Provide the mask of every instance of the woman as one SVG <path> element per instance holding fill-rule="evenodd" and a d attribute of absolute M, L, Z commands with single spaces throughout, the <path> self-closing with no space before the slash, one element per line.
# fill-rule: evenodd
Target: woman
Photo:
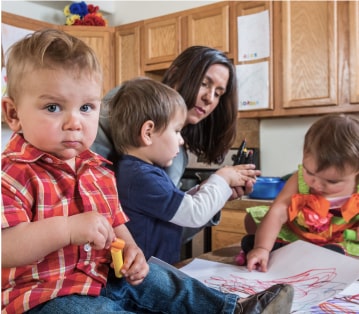
<path fill-rule="evenodd" d="M 232 145 L 236 135 L 237 111 L 237 86 L 235 70 L 233 64 L 222 52 L 212 48 L 200 46 L 193 46 L 182 52 L 174 61 L 163 77 L 162 82 L 177 90 L 185 100 L 188 110 L 186 124 L 181 133 L 186 142 L 181 153 L 168 170 L 168 173 L 174 182 L 178 186 L 188 162 L 186 148 L 207 163 L 221 163 L 225 155 Z"/>
<path fill-rule="evenodd" d="M 181 178 L 188 163 L 187 149 L 208 164 L 213 163 L 220 164 L 235 140 L 237 119 L 237 83 L 235 69 L 232 63 L 223 52 L 209 47 L 201 46 L 192 46 L 183 51 L 173 62 L 164 75 L 162 82 L 178 91 L 185 100 L 188 110 L 185 126 L 181 133 L 184 139 L 185 143 L 180 152 L 170 167 L 166 170 L 174 183 L 179 187 Z M 106 106 L 103 110 L 97 137 L 92 149 L 112 161 L 116 161 L 116 154 L 114 150 L 108 123 Z M 232 200 L 252 191 L 252 183 L 248 181 L 244 188 L 240 187 L 233 189 Z M 185 229 L 183 239 L 184 243 L 190 240 L 200 229 Z M 119 87 L 115 87 L 103 99 L 105 105 L 116 93 Z M 207 225 L 213 225 L 218 224 L 220 216 L 219 212 Z"/>

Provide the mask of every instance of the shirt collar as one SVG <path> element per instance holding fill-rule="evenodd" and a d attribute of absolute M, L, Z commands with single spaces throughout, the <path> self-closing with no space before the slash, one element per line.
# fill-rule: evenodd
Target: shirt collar
<path fill-rule="evenodd" d="M 13 161 L 18 162 L 29 162 L 27 163 L 35 162 L 41 159 L 48 163 L 59 164 L 65 164 L 65 162 L 55 156 L 48 153 L 42 151 L 38 149 L 29 143 L 25 140 L 22 134 L 18 133 L 14 133 L 2 154 L 3 157 L 6 157 Z M 79 158 L 85 163 L 89 163 L 91 165 L 99 165 L 103 163 L 112 164 L 112 163 L 103 157 L 95 153 L 90 150 L 86 150 L 76 157 Z"/>

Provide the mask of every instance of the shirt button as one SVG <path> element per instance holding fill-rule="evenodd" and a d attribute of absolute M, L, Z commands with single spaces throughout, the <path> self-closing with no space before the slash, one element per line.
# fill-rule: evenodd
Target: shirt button
<path fill-rule="evenodd" d="M 49 163 L 53 163 L 53 161 L 50 157 L 47 157 L 46 156 L 45 161 Z"/>

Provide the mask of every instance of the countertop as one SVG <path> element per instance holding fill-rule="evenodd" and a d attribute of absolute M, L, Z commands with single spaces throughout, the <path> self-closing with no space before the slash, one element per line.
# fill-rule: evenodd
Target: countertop
<path fill-rule="evenodd" d="M 267 205 L 269 206 L 272 204 L 273 200 L 253 199 L 250 198 L 246 196 L 245 196 L 240 199 L 238 199 L 226 202 L 225 207 L 228 208 L 234 208 L 232 209 L 241 208 L 245 208 L 263 205 Z"/>

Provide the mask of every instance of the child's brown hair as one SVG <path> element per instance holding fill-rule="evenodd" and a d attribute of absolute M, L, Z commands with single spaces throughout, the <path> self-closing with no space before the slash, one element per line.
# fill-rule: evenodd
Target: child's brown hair
<path fill-rule="evenodd" d="M 30 73 L 38 69 L 55 69 L 60 68 L 68 70 L 73 74 L 82 74 L 87 71 L 88 75 L 97 75 L 102 82 L 102 70 L 94 51 L 81 40 L 60 30 L 50 29 L 43 29 L 27 35 L 24 39 L 20 40 L 11 46 L 7 54 L 6 70 L 7 72 L 7 95 L 14 100 L 21 91 L 22 84 L 25 83 L 22 79 L 26 73 Z"/>
<path fill-rule="evenodd" d="M 317 172 L 327 169 L 332 166 L 342 171 L 348 166 L 352 167 L 354 171 L 359 171 L 359 117 L 354 115 L 336 114 L 329 115 L 325 115 L 315 122 L 306 133 L 304 143 L 304 155 L 309 154 L 315 157 L 318 167 Z"/>
<path fill-rule="evenodd" d="M 108 104 L 109 108 L 109 118 L 112 137 L 116 151 L 120 154 L 125 154 L 127 147 L 140 147 L 140 140 L 139 138 L 142 126 L 147 121 L 152 119 L 156 131 L 163 131 L 167 126 L 177 111 L 182 110 L 185 114 L 187 110 L 185 102 L 179 93 L 173 89 L 162 83 L 145 77 L 139 77 L 123 83 L 120 88 Z"/>

